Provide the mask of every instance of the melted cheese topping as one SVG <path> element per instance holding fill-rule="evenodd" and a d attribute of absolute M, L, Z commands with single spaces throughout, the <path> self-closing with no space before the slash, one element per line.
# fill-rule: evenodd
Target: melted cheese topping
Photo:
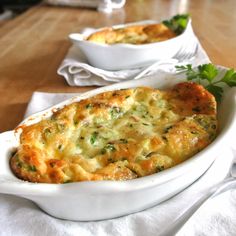
<path fill-rule="evenodd" d="M 204 148 L 215 138 L 217 125 L 216 116 L 216 103 L 214 97 L 200 85 L 185 82 L 177 85 L 171 90 L 165 91 L 143 87 L 138 88 L 106 92 L 84 100 L 66 106 L 62 109 L 54 113 L 52 117 L 32 125 L 23 127 L 23 131 L 20 138 L 20 145 L 16 153 L 11 159 L 10 163 L 13 171 L 19 178 L 34 182 L 62 183 L 91 180 L 126 180 L 153 174 L 173 166 L 184 161 Z"/>
<path fill-rule="evenodd" d="M 94 33 L 90 35 L 87 39 L 88 41 L 92 41 L 97 43 L 112 44 L 122 43 L 135 44 L 143 44 L 163 41 L 167 40 L 171 38 L 176 37 L 176 34 L 163 24 L 154 24 L 150 25 L 143 25 L 131 26 L 123 28 L 118 29 L 108 28 Z"/>

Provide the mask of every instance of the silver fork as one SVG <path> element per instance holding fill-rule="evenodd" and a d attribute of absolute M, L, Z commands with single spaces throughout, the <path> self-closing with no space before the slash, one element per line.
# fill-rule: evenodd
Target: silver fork
<path fill-rule="evenodd" d="M 230 176 L 223 181 L 211 187 L 206 194 L 202 197 L 198 199 L 190 206 L 189 206 L 183 211 L 178 215 L 168 228 L 162 230 L 158 236 L 170 236 L 175 235 L 183 226 L 196 211 L 207 201 L 215 197 L 220 194 L 225 192 L 231 189 L 236 188 L 236 162 L 231 166 Z"/>
<path fill-rule="evenodd" d="M 194 50 L 189 50 L 189 48 L 184 48 L 184 49 L 181 50 L 173 57 L 178 60 L 178 63 L 182 63 L 187 60 L 190 61 L 194 59 L 197 53 L 198 49 L 198 45 L 196 42 L 194 46 L 195 47 Z M 189 47 L 192 48 L 192 44 L 191 47 Z"/>
<path fill-rule="evenodd" d="M 196 42 L 194 50 L 189 51 L 189 47 L 181 50 L 174 56 L 174 58 L 163 60 L 165 61 L 158 61 L 151 65 L 147 67 L 139 73 L 139 74 L 134 77 L 134 79 L 138 79 L 146 75 L 158 66 L 170 65 L 175 65 L 181 63 L 182 63 L 188 60 L 188 62 L 192 61 L 195 57 L 198 50 L 198 45 Z M 191 46 L 190 49 L 192 46 L 191 44 Z"/>
<path fill-rule="evenodd" d="M 133 78 L 136 79 L 138 79 L 145 75 L 146 75 L 158 66 L 169 65 L 167 64 L 172 65 L 173 65 L 179 62 L 178 61 L 177 59 L 167 59 L 163 61 L 158 61 L 151 65 L 147 67 L 143 70 L 137 75 Z"/>

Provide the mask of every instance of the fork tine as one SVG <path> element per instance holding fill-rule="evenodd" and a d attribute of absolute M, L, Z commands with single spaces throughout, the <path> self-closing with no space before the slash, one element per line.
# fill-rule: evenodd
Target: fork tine
<path fill-rule="evenodd" d="M 182 62 L 188 59 L 192 59 L 196 54 L 198 50 L 198 45 L 196 45 L 195 48 L 195 50 L 189 53 L 187 53 L 181 58 L 182 60 Z"/>
<path fill-rule="evenodd" d="M 180 62 L 183 62 L 184 60 L 192 58 L 195 54 L 196 56 L 196 54 L 198 50 L 198 43 L 196 42 L 194 42 L 194 47 L 192 43 L 191 46 L 182 48 L 183 49 L 179 51 L 174 57 L 175 58 Z M 195 48 L 194 49 L 194 50 L 191 49 Z M 189 50 L 190 49 L 192 50 Z"/>

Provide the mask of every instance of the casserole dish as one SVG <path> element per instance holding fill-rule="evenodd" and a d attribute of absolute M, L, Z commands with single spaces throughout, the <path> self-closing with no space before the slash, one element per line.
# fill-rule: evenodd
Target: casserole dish
<path fill-rule="evenodd" d="M 195 44 L 195 37 L 192 28 L 191 24 L 191 20 L 189 20 L 186 28 L 183 33 L 175 37 L 161 42 L 157 42 L 137 45 L 133 44 L 124 43 L 110 44 L 98 43 L 86 40 L 90 34 L 86 34 L 70 33 L 69 38 L 75 46 L 79 48 L 84 54 L 90 64 L 95 67 L 102 69 L 109 70 L 119 70 L 142 67 L 149 65 L 159 60 L 169 59 L 175 57 L 175 55 L 186 47 L 186 42 L 193 45 L 193 53 L 195 50 L 194 46 Z M 132 26 L 143 25 L 149 25 L 156 24 L 159 22 L 150 20 L 139 22 L 126 24 L 113 26 L 114 29 L 119 29 Z M 95 31 L 98 32 L 104 30 L 104 27 Z"/>
<path fill-rule="evenodd" d="M 210 166 L 218 155 L 223 155 L 221 145 L 226 145 L 230 140 L 230 135 L 235 131 L 236 119 L 236 89 L 225 88 L 223 100 L 219 107 L 218 117 L 220 128 L 217 138 L 206 148 L 188 160 L 174 167 L 153 175 L 148 176 L 126 181 L 88 181 L 74 183 L 62 184 L 54 184 L 32 183 L 23 181 L 15 177 L 10 169 L 9 160 L 12 152 L 19 144 L 19 128 L 14 131 L 5 132 L 0 135 L 1 158 L 0 161 L 0 193 L 12 194 L 32 200 L 42 209 L 49 214 L 62 219 L 86 221 L 91 220 L 99 220 L 117 217 L 139 211 L 155 205 L 171 197 L 185 188 L 192 183 L 204 173 Z M 46 110 L 31 116 L 21 123 L 27 125 L 35 123 L 46 117 L 50 116 L 52 112 L 70 103 L 81 100 L 106 91 L 143 86 L 149 86 L 162 89 L 168 88 L 178 83 L 186 80 L 184 74 L 173 75 L 162 72 L 156 77 L 149 77 L 136 81 L 132 81 L 116 84 L 91 91 L 75 97 Z M 219 76 L 223 74 L 225 69 L 221 69 Z"/>

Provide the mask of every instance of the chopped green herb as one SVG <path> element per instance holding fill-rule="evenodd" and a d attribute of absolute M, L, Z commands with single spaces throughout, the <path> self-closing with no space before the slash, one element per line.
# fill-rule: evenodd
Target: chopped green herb
<path fill-rule="evenodd" d="M 113 144 L 107 143 L 109 144 L 105 144 L 107 145 L 101 150 L 101 154 L 105 154 L 107 151 L 114 151 L 112 152 L 116 151 L 116 147 L 115 149 L 114 144 Z"/>
<path fill-rule="evenodd" d="M 169 130 L 173 128 L 172 124 L 171 126 L 169 126 L 164 129 L 164 133 L 168 133 Z"/>
<path fill-rule="evenodd" d="M 51 134 L 51 132 L 50 128 L 46 128 L 44 131 L 44 134 L 47 135 Z"/>
<path fill-rule="evenodd" d="M 106 149 L 104 147 L 101 151 L 101 154 L 105 154 L 106 153 Z"/>
<path fill-rule="evenodd" d="M 109 144 L 109 143 L 105 146 L 106 150 L 115 151 L 116 149 L 113 144 Z"/>
<path fill-rule="evenodd" d="M 166 136 L 162 136 L 163 139 L 167 142 L 168 142 L 168 138 L 167 140 Z"/>
<path fill-rule="evenodd" d="M 116 92 L 115 92 L 111 95 L 114 97 L 120 95 Z"/>
<path fill-rule="evenodd" d="M 157 152 L 151 152 L 147 154 L 146 153 L 145 157 L 148 158 L 155 154 Z"/>
<path fill-rule="evenodd" d="M 120 108 L 118 107 L 113 107 L 112 109 L 111 107 L 110 114 L 112 119 L 116 119 L 120 116 L 122 112 Z"/>
<path fill-rule="evenodd" d="M 147 110 L 147 106 L 143 104 L 142 104 L 140 105 L 139 105 L 135 107 L 134 106 L 134 111 L 140 112 L 144 114 L 142 115 L 146 115 L 148 111 Z"/>
<path fill-rule="evenodd" d="M 93 132 L 90 138 L 90 142 L 91 144 L 95 144 L 96 140 L 97 140 L 98 132 Z"/>
<path fill-rule="evenodd" d="M 202 128 L 206 130 L 207 132 L 210 126 L 210 122 L 205 120 L 204 118 L 198 117 L 194 117 L 194 119 L 198 124 L 202 126 Z"/>
<path fill-rule="evenodd" d="M 90 103 L 86 105 L 86 109 L 92 108 L 94 106 Z"/>
<path fill-rule="evenodd" d="M 107 159 L 109 163 L 114 163 L 116 161 L 111 157 L 110 157 Z"/>
<path fill-rule="evenodd" d="M 128 140 L 126 139 L 120 139 L 120 142 L 123 143 L 128 143 Z"/>
<path fill-rule="evenodd" d="M 21 168 L 22 167 L 22 163 L 20 162 L 18 162 L 16 163 L 17 167 Z"/>
<path fill-rule="evenodd" d="M 191 131 L 191 134 L 198 134 L 198 132 L 196 131 Z"/>
<path fill-rule="evenodd" d="M 193 107 L 192 110 L 194 112 L 200 112 L 201 111 L 200 107 Z"/>
<path fill-rule="evenodd" d="M 216 133 L 210 133 L 209 136 L 209 140 L 211 141 L 215 139 L 216 135 Z"/>
<path fill-rule="evenodd" d="M 38 171 L 37 170 L 35 166 L 34 165 L 30 166 L 32 165 L 28 166 L 28 170 L 34 172 Z"/>
<path fill-rule="evenodd" d="M 49 164 L 52 168 L 56 165 L 55 164 L 54 162 L 50 162 Z"/>
<path fill-rule="evenodd" d="M 157 172 L 163 171 L 165 169 L 164 166 L 159 166 L 158 164 L 157 168 Z"/>
<path fill-rule="evenodd" d="M 131 96 L 129 95 L 128 95 L 124 98 L 127 99 Z"/>
<path fill-rule="evenodd" d="M 57 124 L 57 128 L 59 132 L 60 132 L 64 131 L 65 127 L 65 124 L 57 123 L 56 126 Z"/>
<path fill-rule="evenodd" d="M 217 126 L 216 125 L 212 125 L 211 127 L 212 129 L 216 129 Z"/>
<path fill-rule="evenodd" d="M 135 170 L 133 169 L 129 169 L 137 176 L 139 176 L 138 172 Z"/>
<path fill-rule="evenodd" d="M 196 70 L 193 69 L 191 64 L 190 64 L 183 66 L 176 66 L 177 71 L 181 72 L 185 72 L 187 77 L 187 80 L 196 82 L 202 85 L 211 93 L 215 96 L 217 102 L 220 102 L 222 97 L 223 92 L 223 88 L 218 84 L 226 84 L 230 87 L 232 87 L 236 86 L 236 71 L 233 69 L 228 69 L 222 78 L 216 79 L 219 73 L 219 69 L 214 65 L 210 63 L 208 64 L 199 65 Z"/>

